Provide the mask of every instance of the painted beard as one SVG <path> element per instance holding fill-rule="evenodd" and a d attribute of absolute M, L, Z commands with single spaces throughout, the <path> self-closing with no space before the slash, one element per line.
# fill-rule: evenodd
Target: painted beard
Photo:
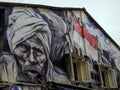
<path fill-rule="evenodd" d="M 34 66 L 25 66 L 22 70 L 22 72 L 26 77 L 30 79 L 30 82 L 36 83 L 41 82 L 39 83 L 43 83 L 42 79 L 44 76 L 44 70 L 36 67 L 37 66 L 32 65 Z"/>

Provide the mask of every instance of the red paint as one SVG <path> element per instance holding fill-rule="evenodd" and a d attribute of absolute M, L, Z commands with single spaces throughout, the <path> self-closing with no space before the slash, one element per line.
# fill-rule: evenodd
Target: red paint
<path fill-rule="evenodd" d="M 77 33 L 82 37 L 86 39 L 89 43 L 90 45 L 96 49 L 97 49 L 97 39 L 92 35 L 91 35 L 85 27 L 79 25 L 79 24 L 76 20 L 74 23 L 74 28 Z"/>

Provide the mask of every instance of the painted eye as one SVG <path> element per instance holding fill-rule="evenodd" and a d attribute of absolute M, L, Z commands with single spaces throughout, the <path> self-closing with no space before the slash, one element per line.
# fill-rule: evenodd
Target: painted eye
<path fill-rule="evenodd" d="M 39 56 L 43 54 L 44 52 L 44 50 L 43 49 L 33 48 L 34 54 L 38 55 Z"/>
<path fill-rule="evenodd" d="M 24 54 L 29 52 L 28 48 L 27 50 L 28 47 L 26 45 L 22 44 L 20 45 L 19 45 L 14 49 L 14 53 L 18 56 L 23 56 Z"/>
<path fill-rule="evenodd" d="M 21 46 L 20 44 L 20 49 L 23 53 L 26 52 L 27 52 L 28 48 L 27 50 L 28 47 L 26 45 L 22 44 Z"/>
<path fill-rule="evenodd" d="M 34 54 L 37 56 L 41 56 L 42 53 L 37 51 L 34 51 Z"/>

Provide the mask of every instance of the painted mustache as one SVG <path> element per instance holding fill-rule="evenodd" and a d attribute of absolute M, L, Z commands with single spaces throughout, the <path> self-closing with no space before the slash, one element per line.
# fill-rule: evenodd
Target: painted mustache
<path fill-rule="evenodd" d="M 37 66 L 25 66 L 22 70 L 22 71 L 24 74 L 28 74 L 29 76 L 29 73 L 33 74 L 37 76 L 42 76 L 43 74 L 43 70 L 40 68 L 35 67 Z"/>

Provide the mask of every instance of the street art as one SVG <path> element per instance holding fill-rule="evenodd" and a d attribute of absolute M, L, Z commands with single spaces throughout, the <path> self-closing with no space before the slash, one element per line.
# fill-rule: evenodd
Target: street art
<path fill-rule="evenodd" d="M 9 81 L 8 82 L 30 83 L 33 84 L 40 84 L 44 85 L 50 82 L 69 85 L 80 85 L 81 83 L 91 88 L 95 86 L 99 87 L 99 83 L 95 84 L 89 79 L 94 79 L 102 85 L 104 84 L 100 82 L 100 77 L 97 64 L 102 62 L 107 65 L 111 68 L 111 60 L 115 60 L 113 58 L 116 53 L 114 50 L 114 53 L 110 51 L 111 43 L 108 39 L 91 20 L 82 10 L 63 10 L 51 9 L 39 8 L 25 7 L 21 7 L 13 6 L 7 15 L 7 20 L 6 18 L 7 25 L 3 28 L 1 23 L 0 29 L 1 34 L 0 39 L 1 46 L 0 51 L 1 58 L 0 59 L 0 72 L 1 70 L 0 79 L 3 82 Z M 17 89 L 22 90 L 22 86 L 13 85 L 10 90 L 15 90 Z M 72 89 L 69 89 L 69 87 L 62 87 L 58 85 L 56 90 L 60 90 L 60 88 L 64 90 L 69 90 L 73 90 L 73 86 Z M 40 90 L 37 86 L 30 90 Z M 0 18 L 0 22 L 2 22 L 3 18 Z M 95 74 L 91 71 L 95 69 Z M 101 70 L 105 70 L 103 66 Z M 27 89 L 33 86 L 28 86 Z M 115 68 L 117 72 L 119 70 Z M 108 72 L 111 73 L 112 70 Z M 86 84 L 86 80 L 88 80 Z M 80 72 L 83 71 L 84 73 Z M 79 89 L 74 89 L 77 90 Z"/>
<path fill-rule="evenodd" d="M 17 65 L 18 67 L 18 75 L 17 77 L 18 81 L 30 82 L 35 83 L 39 83 L 51 82 L 53 81 L 59 83 L 69 83 L 70 85 L 70 82 L 68 78 L 66 73 L 60 68 L 56 65 L 59 65 L 62 60 L 63 55 L 67 52 L 70 53 L 70 51 L 66 48 L 69 48 L 70 44 L 66 36 L 67 31 L 67 27 L 65 23 L 60 16 L 49 10 L 35 9 L 35 10 L 32 8 L 24 8 L 26 9 L 21 8 L 17 7 L 19 8 L 14 7 L 12 13 L 9 17 L 9 24 L 7 30 L 7 36 L 8 42 L 10 49 L 11 53 L 15 56 Z"/>

